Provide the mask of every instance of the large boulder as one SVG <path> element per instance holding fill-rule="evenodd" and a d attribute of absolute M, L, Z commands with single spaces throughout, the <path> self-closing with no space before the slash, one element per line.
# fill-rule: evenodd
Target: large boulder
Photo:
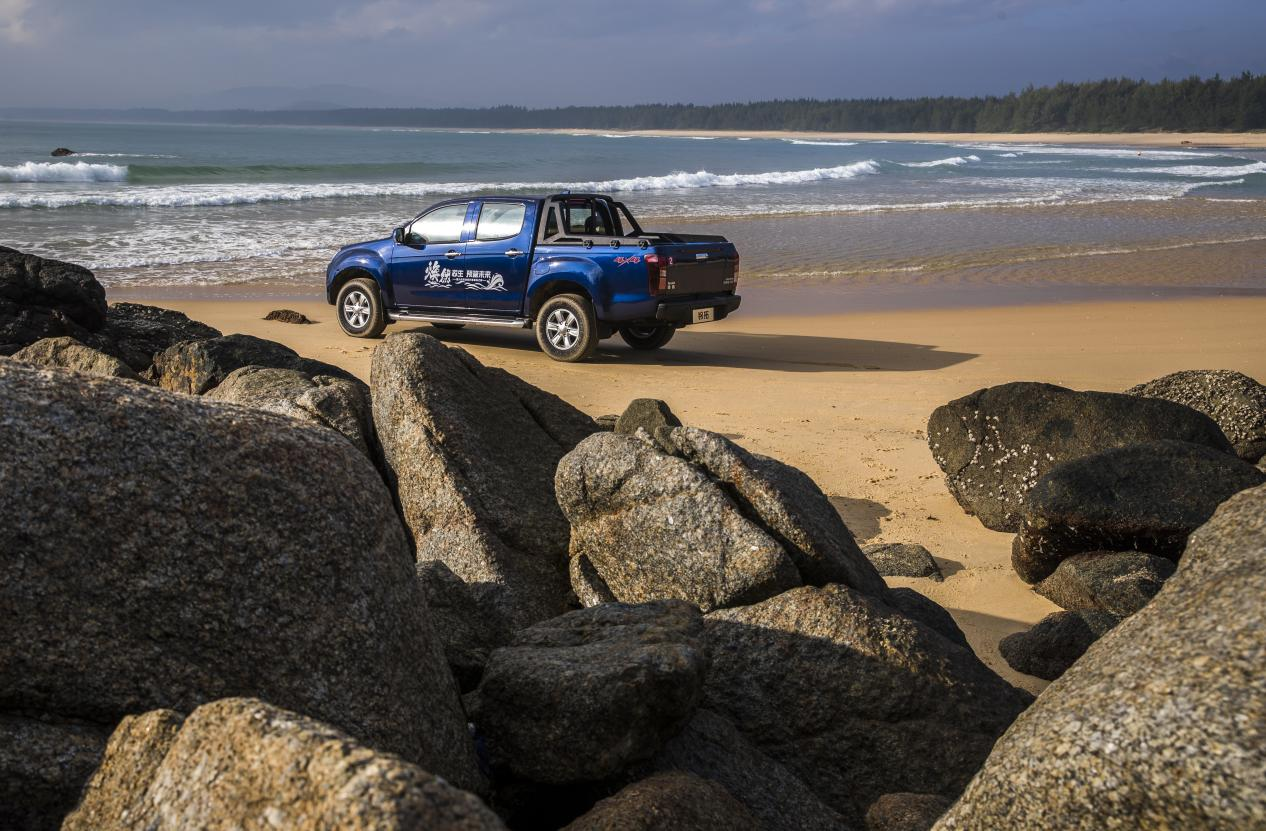
<path fill-rule="evenodd" d="M 924 595 L 910 588 L 900 587 L 889 589 L 884 597 L 887 604 L 914 620 L 924 625 L 964 648 L 971 649 L 968 641 L 951 614 L 942 606 Z"/>
<path fill-rule="evenodd" d="M 112 736 L 103 762 L 86 789 L 82 803 L 66 820 L 63 831 L 149 831 L 161 828 L 314 828 L 412 831 L 419 828 L 460 831 L 505 829 L 498 817 L 474 795 L 458 789 L 443 779 L 394 755 L 378 752 L 332 726 L 252 698 L 229 698 L 202 705 L 184 719 L 168 709 L 125 718 Z"/>
<path fill-rule="evenodd" d="M 573 587 L 584 602 L 600 601 L 607 594 L 626 603 L 671 596 L 689 601 L 706 611 L 757 602 L 803 583 L 841 582 L 878 596 L 886 590 L 882 579 L 868 562 L 826 497 L 805 474 L 780 462 L 744 451 L 723 437 L 697 428 L 660 428 L 657 441 L 644 434 L 598 433 L 579 444 L 558 466 L 556 488 L 560 505 L 572 525 L 571 544 Z"/>
<path fill-rule="evenodd" d="M 120 302 L 109 306 L 104 326 L 85 342 L 90 345 L 122 360 L 138 373 L 143 373 L 150 369 L 158 355 L 178 343 L 220 337 L 222 333 L 215 328 L 191 319 L 182 312 L 134 303 Z"/>
<path fill-rule="evenodd" d="M 373 415 L 391 483 L 420 561 L 440 560 L 469 585 L 482 606 L 518 627 L 562 614 L 572 603 L 567 572 L 568 525 L 554 496 L 554 472 L 560 459 L 585 432 L 597 429 L 592 421 L 560 400 L 502 372 L 485 367 L 464 351 L 449 348 L 424 333 L 404 333 L 388 336 L 375 350 L 372 366 Z"/>
<path fill-rule="evenodd" d="M 881 576 L 890 577 L 929 578 L 939 582 L 944 579 L 941 570 L 929 550 L 922 545 L 915 543 L 876 543 L 862 546 L 862 551 Z"/>
<path fill-rule="evenodd" d="M 126 714 L 166 706 L 186 713 L 205 701 L 246 692 L 330 722 L 380 749 L 395 752 L 461 784 L 476 786 L 478 778 L 457 691 L 431 627 L 403 530 L 378 472 L 346 440 L 328 430 L 256 410 L 159 391 L 137 384 L 36 368 L 0 361 L 0 617 L 6 624 L 0 643 L 0 711 L 53 721 L 77 720 L 110 727 Z"/>
<path fill-rule="evenodd" d="M 848 826 L 838 813 L 826 805 L 790 770 L 755 747 L 726 718 L 700 708 L 677 736 L 672 738 L 650 764 L 653 769 L 686 771 L 722 785 L 756 817 L 765 831 L 837 831 Z"/>
<path fill-rule="evenodd" d="M 1215 421 L 1243 459 L 1255 462 L 1261 457 L 1262 443 L 1266 443 L 1266 387 L 1251 377 L 1232 370 L 1186 370 L 1170 374 L 1126 390 L 1127 394 L 1162 399 L 1185 405 L 1206 414 Z"/>
<path fill-rule="evenodd" d="M 206 394 L 209 399 L 248 406 L 295 418 L 335 430 L 344 436 L 361 452 L 371 459 L 375 459 L 377 444 L 373 427 L 369 388 L 360 380 L 324 375 L 310 376 L 297 370 L 255 366 L 247 366 L 233 371 Z"/>
<path fill-rule="evenodd" d="M 140 381 L 139 376 L 123 361 L 87 346 L 68 336 L 45 338 L 27 346 L 14 353 L 13 358 L 36 366 L 63 368 L 90 375 Z"/>
<path fill-rule="evenodd" d="M 762 827 L 743 804 L 718 783 L 685 772 L 669 771 L 658 773 L 623 788 L 618 793 L 599 802 L 588 812 L 565 827 L 565 831 L 658 831 L 663 828 L 681 831 L 763 831 Z"/>
<path fill-rule="evenodd" d="M 1049 614 L 1030 629 L 1005 636 L 999 643 L 999 651 L 1009 666 L 1019 672 L 1049 681 L 1058 678 L 1084 654 L 1094 642 L 1120 622 L 1120 617 L 1101 611 L 1063 611 Z"/>
<path fill-rule="evenodd" d="M 163 389 L 190 394 L 202 395 L 221 383 L 235 370 L 248 366 L 257 366 L 295 370 L 310 377 L 324 376 L 354 380 L 354 376 L 342 369 L 313 359 L 304 358 L 282 344 L 248 335 L 234 334 L 225 336 L 176 343 L 154 358 L 154 378 Z"/>
<path fill-rule="evenodd" d="M 1208 416 L 1173 402 L 1105 392 L 1080 392 L 1042 383 L 1019 382 L 983 389 L 937 408 L 928 421 L 928 440 L 932 455 L 945 474 L 948 487 L 963 509 L 994 531 L 1018 531 L 1025 497 L 1038 480 L 1057 464 L 1111 448 L 1150 440 L 1171 439 L 1200 444 L 1231 454 L 1233 449 L 1219 428 Z"/>
<path fill-rule="evenodd" d="M 1155 441 L 1115 448 L 1072 460 L 1052 468 L 1028 493 L 1023 508 L 1021 529 L 1013 542 L 1012 563 L 1020 578 L 1032 584 L 1052 574 L 1060 562 L 1071 554 L 1103 550 L 1138 550 L 1175 559 L 1185 546 L 1188 535 L 1211 516 L 1218 505 L 1233 494 L 1266 481 L 1259 470 L 1229 454 L 1205 446 L 1175 441 Z"/>
<path fill-rule="evenodd" d="M 1046 829 L 1055 816 L 1063 829 L 1139 828 L 1221 829 L 1262 827 L 1266 810 L 1266 662 L 1266 569 L 1266 485 L 1231 496 L 1189 540 L 1176 572 L 1152 602 L 1104 636 L 1015 722 L 938 829 Z"/>
<path fill-rule="evenodd" d="M 1137 551 L 1098 551 L 1073 555 L 1061 561 L 1053 573 L 1034 586 L 1035 591 L 1060 607 L 1073 611 L 1100 611 L 1123 617 L 1135 613 L 1152 599 L 1176 569 L 1172 560 Z"/>
<path fill-rule="evenodd" d="M 78 265 L 21 253 L 14 249 L 0 245 L 0 355 L 11 355 L 23 347 L 45 338 L 65 336 L 84 338 L 104 325 L 107 309 L 104 289 L 89 270 Z"/>
<path fill-rule="evenodd" d="M 559 784 L 601 780 L 612 776 L 633 763 L 649 759 L 686 723 L 699 701 L 707 660 L 699 610 L 684 602 L 668 600 L 639 605 L 605 604 L 564 615 L 517 632 L 511 645 L 492 652 L 477 690 L 466 700 L 471 718 L 483 739 L 494 768 L 536 783 Z"/>
<path fill-rule="evenodd" d="M 705 619 L 712 664 L 705 685 L 704 706 L 730 718 L 754 744 L 788 767 L 846 819 L 860 825 L 867 806 L 887 792 L 904 791 L 955 797 L 990 751 L 995 740 L 1028 702 L 1028 696 L 999 678 L 969 650 L 874 598 L 841 585 L 797 588 L 757 605 L 711 612 Z"/>

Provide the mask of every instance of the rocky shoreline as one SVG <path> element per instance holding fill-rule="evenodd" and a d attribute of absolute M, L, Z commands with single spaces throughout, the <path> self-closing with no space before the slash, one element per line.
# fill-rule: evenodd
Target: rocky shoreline
<path fill-rule="evenodd" d="M 956 499 L 986 525 L 1016 532 L 1015 570 L 1064 609 L 1002 648 L 1013 667 L 1059 679 L 1034 702 L 981 663 L 946 610 L 914 590 L 888 588 L 882 573 L 940 577 L 925 548 L 862 550 L 818 486 L 801 471 L 677 419 L 661 401 L 637 400 L 617 419 L 594 420 L 562 400 L 419 332 L 391 335 L 376 348 L 370 384 L 266 339 L 222 333 L 166 309 L 114 303 L 86 269 L 0 248 L 0 355 L 0 554 L 0 613 L 12 624 L 0 650 L 0 826 L 20 828 L 336 827 L 345 828 L 1048 828 L 1147 824 L 1197 828 L 1250 827 L 1266 818 L 1263 578 L 1266 473 L 1252 464 L 1266 446 L 1266 388 L 1235 372 L 1181 373 L 1118 395 L 1019 383 L 983 390 L 933 412 L 926 435 Z"/>

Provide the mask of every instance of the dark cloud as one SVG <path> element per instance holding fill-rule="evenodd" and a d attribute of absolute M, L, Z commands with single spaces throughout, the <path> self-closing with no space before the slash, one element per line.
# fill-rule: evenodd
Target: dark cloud
<path fill-rule="evenodd" d="M 390 102 L 401 106 L 750 100 L 760 98 L 990 93 L 1036 84 L 1117 75 L 1155 78 L 1165 74 L 1266 71 L 1259 35 L 1266 30 L 1266 4 L 1256 0 L 1084 0 L 651 0 L 599 3 L 552 0 L 221 0 L 193 3 L 152 0 L 114 0 L 108 4 L 79 0 L 0 0 L 0 105 L 99 106 L 197 106 L 216 99 L 222 89 L 268 87 L 281 99 L 332 89 L 374 105 Z"/>

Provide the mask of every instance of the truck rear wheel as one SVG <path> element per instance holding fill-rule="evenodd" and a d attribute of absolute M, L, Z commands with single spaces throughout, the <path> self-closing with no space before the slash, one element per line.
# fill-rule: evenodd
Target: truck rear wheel
<path fill-rule="evenodd" d="M 371 278 L 356 278 L 345 284 L 338 293 L 335 305 L 336 313 L 341 327 L 345 333 L 353 337 L 370 338 L 380 336 L 387 324 L 387 318 L 383 309 L 377 284 Z"/>
<path fill-rule="evenodd" d="M 576 362 L 589 357 L 596 349 L 599 339 L 598 325 L 591 305 L 587 299 L 575 294 L 560 294 L 548 299 L 541 307 L 537 315 L 535 326 L 538 343 L 543 351 L 554 360 L 566 362 Z"/>
<path fill-rule="evenodd" d="M 661 348 L 671 340 L 677 330 L 672 326 L 628 326 L 620 329 L 621 338 L 631 347 L 638 350 L 653 350 Z"/>

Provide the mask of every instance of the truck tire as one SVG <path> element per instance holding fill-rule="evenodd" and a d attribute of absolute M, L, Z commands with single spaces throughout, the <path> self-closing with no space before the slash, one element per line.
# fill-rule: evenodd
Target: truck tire
<path fill-rule="evenodd" d="M 536 336 L 541 349 L 552 359 L 565 362 L 576 362 L 589 357 L 597 347 L 599 338 L 598 326 L 592 306 L 587 298 L 574 294 L 560 294 L 548 299 L 540 308 L 535 323 Z"/>
<path fill-rule="evenodd" d="M 447 323 L 433 322 L 429 324 L 432 328 L 441 330 L 452 331 L 460 330 L 464 328 L 466 324 L 456 323 Z"/>
<path fill-rule="evenodd" d="M 676 329 L 672 326 L 628 326 L 619 329 L 621 337 L 631 348 L 639 350 L 654 350 L 665 346 L 674 336 Z"/>
<path fill-rule="evenodd" d="M 377 284 L 372 278 L 356 278 L 345 284 L 338 293 L 335 305 L 336 314 L 341 327 L 346 334 L 353 337 L 366 338 L 379 337 L 388 323 L 382 304 Z"/>

